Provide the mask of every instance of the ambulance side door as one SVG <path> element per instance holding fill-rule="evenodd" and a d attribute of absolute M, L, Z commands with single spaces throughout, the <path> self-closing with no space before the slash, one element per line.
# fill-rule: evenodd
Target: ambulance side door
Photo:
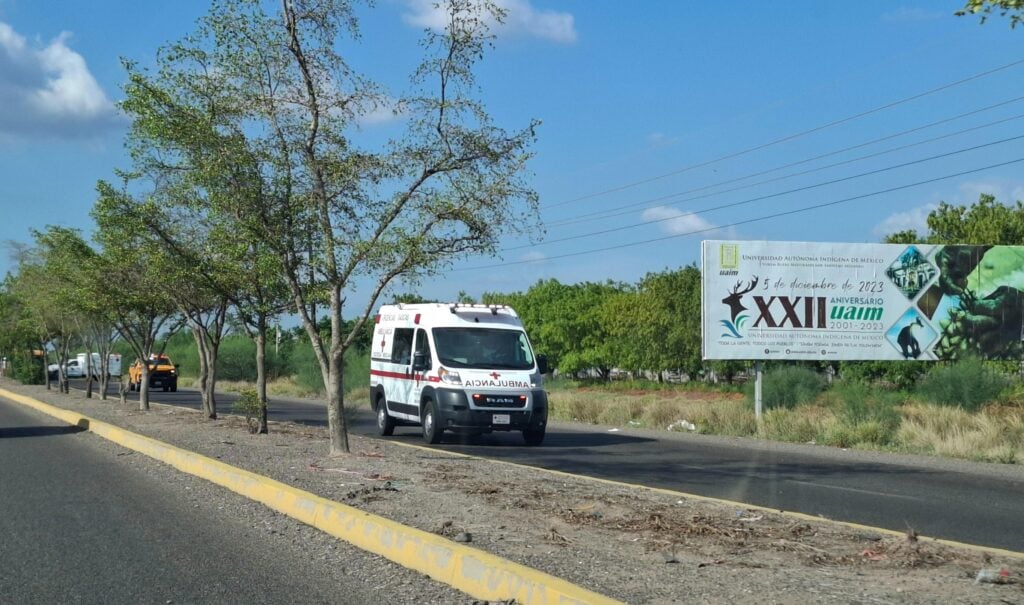
<path fill-rule="evenodd" d="M 409 381 L 411 389 L 410 394 L 410 402 L 418 407 L 420 403 L 423 388 L 428 384 L 427 376 L 430 372 L 433 366 L 430 346 L 426 330 L 420 328 L 416 330 L 414 348 L 414 361 L 416 356 L 422 354 L 425 366 L 424 368 L 413 372 L 413 380 Z"/>
<path fill-rule="evenodd" d="M 390 390 L 385 386 L 385 391 L 388 401 L 396 405 L 389 406 L 392 410 L 415 417 L 417 408 L 417 403 L 411 399 L 413 379 L 411 370 L 412 364 L 412 350 L 414 330 L 410 328 L 396 328 L 394 332 L 392 350 L 391 367 L 396 378 L 390 381 Z"/>

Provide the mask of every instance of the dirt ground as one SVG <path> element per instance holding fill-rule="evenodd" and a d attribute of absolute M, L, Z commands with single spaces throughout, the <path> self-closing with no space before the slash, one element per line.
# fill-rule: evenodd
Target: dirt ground
<path fill-rule="evenodd" d="M 911 535 L 896 536 L 777 513 L 556 474 L 351 435 L 351 456 L 328 457 L 326 430 L 286 423 L 272 423 L 270 436 L 249 436 L 242 418 L 228 417 L 209 422 L 193 411 L 156 404 L 147 414 L 113 401 L 86 400 L 80 392 L 65 397 L 41 387 L 25 387 L 3 379 L 0 386 L 183 447 L 361 509 L 450 538 L 565 579 L 599 593 L 633 604 L 694 603 L 1024 603 L 1024 559 L 947 546 Z M 978 571 L 994 569 L 995 582 L 976 582 Z"/>

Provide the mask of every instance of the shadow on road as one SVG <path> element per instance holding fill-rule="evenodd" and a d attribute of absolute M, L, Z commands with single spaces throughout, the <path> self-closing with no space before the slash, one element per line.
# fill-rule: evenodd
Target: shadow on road
<path fill-rule="evenodd" d="M 87 427 L 75 426 L 32 426 L 30 427 L 18 427 L 0 428 L 0 439 L 7 438 L 32 437 L 40 437 L 73 434 L 85 431 Z"/>

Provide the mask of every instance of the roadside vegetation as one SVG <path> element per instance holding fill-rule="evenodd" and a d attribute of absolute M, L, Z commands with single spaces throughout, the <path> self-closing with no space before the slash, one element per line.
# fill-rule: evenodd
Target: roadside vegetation
<path fill-rule="evenodd" d="M 1024 380 L 1004 373 L 1005 366 L 969 359 L 957 362 L 935 364 L 914 383 L 900 388 L 880 380 L 868 381 L 851 369 L 852 378 L 840 375 L 830 386 L 820 373 L 808 367 L 780 365 L 765 372 L 763 389 L 764 415 L 758 423 L 753 410 L 752 379 L 745 382 L 743 392 L 734 384 L 716 388 L 669 385 L 633 380 L 611 383 L 587 382 L 562 383 L 549 391 L 554 418 L 617 428 L 637 428 L 753 438 L 839 447 L 953 457 L 988 462 L 1024 465 Z"/>

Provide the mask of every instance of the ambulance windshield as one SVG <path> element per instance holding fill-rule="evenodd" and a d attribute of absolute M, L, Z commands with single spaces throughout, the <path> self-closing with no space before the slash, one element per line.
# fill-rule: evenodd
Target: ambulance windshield
<path fill-rule="evenodd" d="M 519 330 L 484 328 L 436 328 L 432 329 L 438 361 L 445 366 L 456 368 L 504 369 L 527 370 L 534 368 L 534 358 L 525 333 Z"/>

